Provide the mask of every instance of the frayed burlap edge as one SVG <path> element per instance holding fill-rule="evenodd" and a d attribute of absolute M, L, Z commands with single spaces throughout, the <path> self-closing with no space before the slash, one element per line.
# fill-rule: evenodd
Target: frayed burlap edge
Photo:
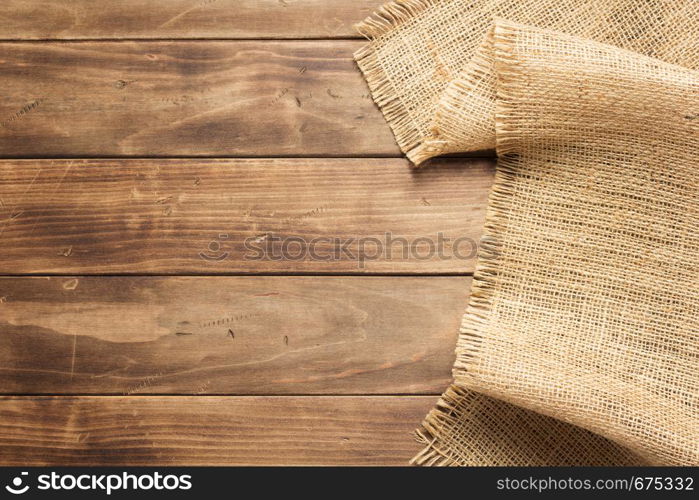
<path fill-rule="evenodd" d="M 470 300 L 462 320 L 456 351 L 457 357 L 453 370 L 456 379 L 462 380 L 469 367 L 469 362 L 479 351 L 482 339 L 479 333 L 481 325 L 489 323 L 492 310 L 495 281 L 501 266 L 501 250 L 507 229 L 517 165 L 516 159 L 509 155 L 514 153 L 511 140 L 514 133 L 509 124 L 508 117 L 512 98 L 505 90 L 507 80 L 518 77 L 517 64 L 510 51 L 511 47 L 506 41 L 507 37 L 513 37 L 515 33 L 513 26 L 507 21 L 497 18 L 492 29 L 495 71 L 497 76 L 497 100 L 495 120 L 496 135 L 495 139 L 498 158 L 494 183 L 490 192 L 483 234 L 472 284 Z"/>
<path fill-rule="evenodd" d="M 464 353 L 474 354 L 478 350 L 481 339 L 477 332 L 477 325 L 488 322 L 493 300 L 493 279 L 498 273 L 500 250 L 502 245 L 500 236 L 506 231 L 511 191 L 514 162 L 500 157 L 494 182 L 490 192 L 484 232 L 480 242 L 477 266 L 474 275 L 468 308 L 462 320 L 457 347 L 463 357 Z M 426 416 L 419 429 L 415 431 L 416 440 L 425 446 L 423 450 L 411 460 L 410 464 L 429 466 L 451 466 L 460 465 L 458 459 L 439 447 L 440 431 L 454 418 L 450 415 L 458 401 L 460 387 L 452 386 L 446 390 L 433 410 Z M 464 364 L 463 358 L 461 363 L 457 362 L 460 367 Z"/>
<path fill-rule="evenodd" d="M 410 462 L 411 465 L 426 466 L 458 466 L 462 464 L 447 451 L 440 448 L 439 443 L 442 428 L 451 424 L 454 419 L 452 415 L 459 400 L 462 395 L 461 389 L 452 385 L 442 395 L 436 405 L 425 418 L 420 428 L 413 432 L 418 443 L 425 446 Z"/>
<path fill-rule="evenodd" d="M 491 31 L 493 38 L 493 47 L 496 57 L 496 72 L 498 76 L 498 100 L 495 120 L 496 128 L 496 148 L 498 159 L 494 181 L 489 195 L 483 234 L 480 240 L 477 262 L 473 277 L 469 302 L 461 323 L 460 334 L 457 343 L 457 358 L 453 370 L 454 375 L 468 367 L 468 360 L 474 357 L 479 351 L 482 338 L 478 332 L 479 326 L 488 323 L 493 305 L 494 281 L 499 271 L 503 236 L 506 232 L 512 196 L 512 189 L 517 161 L 507 157 L 507 153 L 513 151 L 509 143 L 513 132 L 507 125 L 507 104 L 502 100 L 507 100 L 509 96 L 503 94 L 500 82 L 517 74 L 509 65 L 517 63 L 501 50 L 497 41 L 500 36 L 509 31 L 508 21 L 496 19 Z M 426 417 L 414 434 L 418 442 L 426 446 L 410 461 L 412 465 L 433 466 L 453 466 L 460 465 L 459 461 L 448 452 L 440 448 L 439 443 L 442 428 L 452 419 L 451 414 L 462 389 L 453 384 L 441 397 L 436 406 Z M 503 57 L 509 62 L 504 65 L 497 62 Z"/>
<path fill-rule="evenodd" d="M 419 148 L 424 138 L 412 121 L 410 114 L 398 97 L 396 90 L 384 71 L 374 45 L 370 43 L 354 53 L 355 61 L 364 75 L 374 101 L 382 111 L 394 135 L 399 146 L 409 159 L 417 164 L 413 159 L 415 148 Z M 385 34 L 407 22 L 418 22 L 418 15 L 439 3 L 439 0 L 395 0 L 384 5 L 377 11 L 363 21 L 354 26 L 359 33 L 371 41 L 375 41 Z"/>

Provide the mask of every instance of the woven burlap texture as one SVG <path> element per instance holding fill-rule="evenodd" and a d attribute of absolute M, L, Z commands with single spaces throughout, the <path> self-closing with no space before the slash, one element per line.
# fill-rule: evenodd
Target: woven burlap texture
<path fill-rule="evenodd" d="M 582 38 L 500 20 L 481 42 L 476 59 L 465 62 L 463 71 L 485 67 L 495 93 L 484 100 L 485 122 L 492 119 L 499 159 L 469 307 L 462 326 L 454 372 L 456 385 L 448 390 L 417 433 L 427 447 L 413 461 L 425 465 L 558 465 L 699 464 L 699 340 L 699 212 L 696 205 L 699 178 L 692 165 L 699 142 L 699 75 L 695 71 Z M 676 61 L 691 66 L 696 53 L 669 42 Z M 650 54 L 657 55 L 673 24 L 664 24 L 654 34 L 659 43 Z M 385 83 L 378 90 L 400 117 L 393 90 Z M 398 27 L 424 17 L 425 9 L 406 11 Z M 378 66 L 391 55 L 370 50 Z M 696 43 L 697 28 L 683 35 Z M 454 19 L 446 16 L 441 24 L 447 28 Z M 416 92 L 424 95 L 424 84 Z"/>
<path fill-rule="evenodd" d="M 413 464 L 427 466 L 488 465 L 507 466 L 648 466 L 649 462 L 622 446 L 616 444 L 601 436 L 564 422 L 472 391 L 453 386 L 443 394 L 434 410 L 430 413 L 416 433 L 419 442 L 426 446 L 412 461 Z"/>
<path fill-rule="evenodd" d="M 488 51 L 477 51 L 485 33 L 496 16 L 517 22 L 552 29 L 621 47 L 666 61 L 695 69 L 699 68 L 699 54 L 696 38 L 699 34 L 699 2 L 695 0 L 400 0 L 385 5 L 381 10 L 357 26 L 358 30 L 372 41 L 354 55 L 366 77 L 375 100 L 382 109 L 400 147 L 414 163 L 418 164 L 438 154 L 490 149 L 494 148 L 494 81 Z"/>
<path fill-rule="evenodd" d="M 699 464 L 699 261 L 698 173 L 695 164 L 699 141 L 699 73 L 614 47 L 537 28 L 516 25 L 502 21 L 495 24 L 492 47 L 497 81 L 496 122 L 498 165 L 470 304 L 462 325 L 454 371 L 456 384 L 585 428 L 621 444 L 654 464 Z"/>

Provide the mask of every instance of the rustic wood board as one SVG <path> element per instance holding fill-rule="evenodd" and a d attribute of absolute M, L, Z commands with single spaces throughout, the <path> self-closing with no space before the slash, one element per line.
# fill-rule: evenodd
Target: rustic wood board
<path fill-rule="evenodd" d="M 405 162 L 351 55 L 365 43 L 352 28 L 384 0 L 185 0 L 96 2 L 91 0 L 7 0 L 0 5 L 0 250 L 0 433 L 0 465 L 404 465 L 420 449 L 410 436 L 450 380 L 454 345 L 474 266 L 474 243 L 480 237 L 494 160 L 446 159 L 418 172 Z M 278 241 L 323 239 L 313 247 L 322 258 L 298 257 L 291 246 L 280 260 Z M 406 257 L 403 242 L 386 250 L 386 233 L 409 242 Z M 431 248 L 440 232 L 447 240 L 440 254 Z M 377 238 L 384 251 L 377 256 L 370 238 Z M 453 241 L 462 239 L 454 256 Z"/>
<path fill-rule="evenodd" d="M 454 346 L 471 279 L 466 277 L 419 278 L 395 277 L 59 277 L 53 278 L 0 278 L 0 392 L 16 394 L 438 394 L 450 383 Z"/>
<path fill-rule="evenodd" d="M 0 160 L 0 230 L 1 274 L 44 273 L 202 273 L 206 274 L 263 272 L 424 273 L 462 273 L 472 271 L 493 172 L 492 160 L 459 159 L 438 164 L 432 168 L 412 170 L 404 159 L 151 160 Z"/>
<path fill-rule="evenodd" d="M 108 397 L 35 397 L 0 397 L 0 465 L 45 466 L 139 465 L 144 466 L 175 465 L 404 465 L 421 449 L 410 434 L 437 400 L 437 396 L 275 397 Z"/>
<path fill-rule="evenodd" d="M 399 156 L 399 152 L 390 129 L 370 97 L 367 87 L 351 56 L 361 45 L 360 41 L 167 41 L 149 42 L 0 43 L 0 70 L 3 90 L 0 96 L 0 157 L 167 156 Z"/>
<path fill-rule="evenodd" d="M 0 6 L 0 39 L 102 39 L 143 38 L 147 39 L 178 38 L 276 38 L 342 38 L 359 36 L 352 26 L 383 4 L 385 0 L 159 0 L 153 3 L 140 0 L 122 0 L 110 2 L 90 0 L 4 0 Z"/>

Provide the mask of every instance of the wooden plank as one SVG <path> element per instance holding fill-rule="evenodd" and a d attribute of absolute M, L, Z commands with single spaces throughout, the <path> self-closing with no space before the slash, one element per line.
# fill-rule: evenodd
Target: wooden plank
<path fill-rule="evenodd" d="M 156 39 L 181 38 L 329 38 L 359 37 L 352 25 L 362 20 L 386 1 L 384 0 L 161 0 L 157 2 L 144 2 L 140 0 L 124 0 L 105 2 L 90 0 L 4 0 L 0 6 L 0 39 L 105 39 L 139 38 Z"/>
<path fill-rule="evenodd" d="M 386 122 L 371 99 L 365 83 L 351 56 L 362 43 L 358 41 L 247 41 L 182 41 L 178 42 L 148 42 L 0 43 L 0 157 L 164 156 L 399 156 L 399 151 Z"/>
<path fill-rule="evenodd" d="M 62 278 L 0 278 L 0 392 L 9 394 L 438 394 L 450 382 L 456 338 L 471 279 L 462 277 L 66 277 Z"/>
<path fill-rule="evenodd" d="M 420 447 L 409 434 L 437 401 L 437 396 L 347 397 L 191 397 L 0 397 L 0 465 L 29 466 L 157 465 L 405 465 Z"/>
<path fill-rule="evenodd" d="M 207 274 L 264 272 L 363 273 L 463 273 L 472 271 L 493 172 L 493 160 L 458 159 L 416 172 L 400 159 L 314 159 L 240 160 L 16 160 L 0 162 L 0 245 L 2 274 L 45 273 L 71 274 L 140 273 L 203 273 Z"/>

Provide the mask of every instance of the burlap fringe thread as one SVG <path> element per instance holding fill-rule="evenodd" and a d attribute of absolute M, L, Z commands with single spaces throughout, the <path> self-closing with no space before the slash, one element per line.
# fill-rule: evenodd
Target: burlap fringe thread
<path fill-rule="evenodd" d="M 417 129 L 412 125 L 410 115 L 405 108 L 402 102 L 396 97 L 397 93 L 384 71 L 377 55 L 371 45 L 367 45 L 355 52 L 354 57 L 356 62 L 362 71 L 376 103 L 380 107 L 390 126 L 400 147 L 412 161 L 414 153 L 415 163 L 420 163 L 419 159 L 423 157 L 423 153 L 418 149 L 416 153 L 411 152 L 421 144 L 422 138 Z M 355 25 L 355 29 L 369 40 L 374 40 L 406 22 L 410 22 L 416 15 L 439 3 L 439 0 L 407 0 L 399 2 L 391 2 L 384 5 L 376 12 L 363 21 Z"/>
<path fill-rule="evenodd" d="M 499 85 L 497 89 L 497 115 L 493 108 L 494 124 L 492 142 L 485 142 L 479 146 L 496 147 L 499 155 L 498 167 L 489 200 L 484 233 L 480 246 L 477 266 L 474 275 L 469 306 L 463 319 L 457 348 L 459 355 L 454 371 L 468 372 L 470 358 L 477 357 L 483 340 L 478 327 L 489 323 L 493 307 L 495 277 L 499 272 L 503 247 L 503 234 L 506 233 L 516 171 L 518 163 L 507 155 L 517 152 L 511 147 L 511 139 L 516 133 L 510 126 L 509 103 L 512 97 Z M 417 164 L 444 152 L 451 152 L 449 141 L 440 137 L 439 125 L 431 129 L 431 137 L 427 137 L 413 121 L 410 113 L 399 97 L 399 93 L 384 69 L 379 55 L 370 44 L 356 52 L 355 58 L 366 79 L 376 103 L 380 106 L 395 135 L 400 147 L 413 162 Z M 513 55 L 507 52 L 511 45 L 494 43 L 492 38 L 512 36 L 512 27 L 505 22 L 495 23 L 495 28 L 487 35 L 483 46 L 470 61 L 465 76 L 454 86 L 448 86 L 441 97 L 434 121 L 437 125 L 446 117 L 453 118 L 460 110 L 461 99 L 476 87 L 480 79 L 492 73 L 492 61 L 482 55 L 489 49 L 496 51 L 495 74 L 502 83 L 519 77 Z M 426 418 L 421 429 L 416 431 L 415 438 L 426 447 L 411 461 L 417 465 L 463 465 L 463 458 L 440 446 L 439 437 L 447 427 L 453 426 L 464 399 L 471 396 L 467 390 L 453 386 L 444 393 L 437 406 Z M 414 17 L 441 3 L 439 0 L 401 0 L 384 5 L 377 13 L 358 25 L 357 30 L 369 39 L 374 40 L 407 23 L 420 22 Z M 614 450 L 614 443 L 609 443 L 612 450 L 607 456 L 617 459 L 617 464 L 631 465 L 648 464 L 645 458 L 638 456 L 632 451 Z"/>

